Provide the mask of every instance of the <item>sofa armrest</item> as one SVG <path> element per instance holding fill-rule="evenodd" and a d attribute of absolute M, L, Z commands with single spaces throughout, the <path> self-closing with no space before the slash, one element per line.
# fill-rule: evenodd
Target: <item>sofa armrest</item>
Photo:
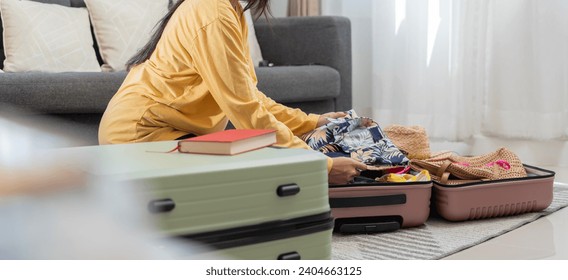
<path fill-rule="evenodd" d="M 277 65 L 303 65 L 316 64 L 329 66 L 337 70 L 340 74 L 340 79 L 341 88 L 340 95 L 335 101 L 336 111 L 344 111 L 352 108 L 352 66 L 351 43 L 351 28 L 349 19 L 343 17 L 325 16 L 318 17 L 300 17 L 272 18 L 267 21 L 262 18 L 255 23 L 255 30 L 264 59 Z"/>

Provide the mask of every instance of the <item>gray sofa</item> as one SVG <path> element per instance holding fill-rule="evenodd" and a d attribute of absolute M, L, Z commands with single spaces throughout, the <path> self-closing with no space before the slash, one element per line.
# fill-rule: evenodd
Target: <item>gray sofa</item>
<path fill-rule="evenodd" d="M 259 81 L 259 87 L 265 94 L 278 102 L 313 113 L 347 110 L 351 108 L 351 33 L 349 19 L 338 17 L 306 17 L 302 18 L 272 18 L 268 21 L 260 20 L 254 25 L 264 58 L 275 65 L 274 67 L 260 67 L 256 69 Z M 126 75 L 126 72 L 105 73 L 80 73 L 0 73 L 0 104 L 23 109 L 36 115 L 53 117 L 64 120 L 58 124 L 60 129 L 64 129 L 75 135 L 79 135 L 89 144 L 96 144 L 99 121 L 110 99 L 118 89 Z M 40 2 L 46 2 L 75 7 L 85 7 L 83 0 L 33 0 Z M 0 68 L 3 68 L 4 50 L 0 49 Z M 2 38 L 0 33 L 0 47 L 3 47 Z"/>

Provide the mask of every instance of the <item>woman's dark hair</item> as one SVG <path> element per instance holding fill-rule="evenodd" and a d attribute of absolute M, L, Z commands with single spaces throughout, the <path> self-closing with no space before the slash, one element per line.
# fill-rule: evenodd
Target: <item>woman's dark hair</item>
<path fill-rule="evenodd" d="M 167 24 L 175 12 L 184 1 L 185 0 L 179 0 L 174 3 L 175 0 L 169 0 L 169 9 L 165 16 L 157 23 L 153 33 L 148 43 L 143 47 L 131 58 L 127 61 L 126 66 L 128 70 L 135 66 L 148 60 L 154 51 L 164 31 Z M 269 0 L 248 0 L 244 8 L 244 11 L 251 9 L 256 20 L 262 15 L 270 14 Z"/>

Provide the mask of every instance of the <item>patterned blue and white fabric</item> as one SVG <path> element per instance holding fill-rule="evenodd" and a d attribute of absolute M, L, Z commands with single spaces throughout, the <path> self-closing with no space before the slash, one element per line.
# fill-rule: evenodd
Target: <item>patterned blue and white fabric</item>
<path fill-rule="evenodd" d="M 383 132 L 378 124 L 367 118 L 358 117 L 354 110 L 349 110 L 345 118 L 331 119 L 329 123 L 306 134 L 301 137 L 312 149 L 319 151 L 331 157 L 345 156 L 354 158 L 368 165 L 382 166 L 406 165 L 409 161 L 406 157 L 387 137 Z"/>

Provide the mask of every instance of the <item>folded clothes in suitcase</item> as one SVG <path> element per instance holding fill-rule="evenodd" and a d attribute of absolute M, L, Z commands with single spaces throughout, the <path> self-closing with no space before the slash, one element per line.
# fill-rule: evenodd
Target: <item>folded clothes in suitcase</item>
<path fill-rule="evenodd" d="M 342 233 L 373 233 L 394 231 L 403 228 L 418 226 L 424 224 L 430 215 L 430 203 L 432 188 L 432 181 L 406 182 L 402 183 L 388 182 L 378 182 L 369 177 L 358 177 L 353 183 L 345 185 L 329 185 L 329 198 L 335 223 L 334 231 Z"/>
<path fill-rule="evenodd" d="M 96 170 L 89 170 L 94 174 L 133 184 L 148 204 L 139 210 L 146 211 L 156 220 L 161 232 L 167 235 L 204 243 L 211 248 L 216 248 L 214 256 L 241 259 L 329 259 L 331 255 L 331 237 L 333 225 L 328 201 L 327 162 L 324 156 L 316 152 L 298 149 L 287 149 L 267 148 L 232 156 L 164 153 L 177 145 L 174 141 L 73 148 L 61 150 L 77 156 L 96 158 L 101 163 Z M 205 259 L 212 254 L 203 254 Z"/>
<path fill-rule="evenodd" d="M 468 182 L 461 184 L 444 184 L 434 181 L 433 202 L 435 210 L 444 218 L 451 221 L 462 221 L 514 215 L 531 212 L 542 211 L 550 205 L 553 199 L 553 188 L 555 172 L 527 165 L 524 165 L 527 175 L 526 177 L 484 181 Z"/>

